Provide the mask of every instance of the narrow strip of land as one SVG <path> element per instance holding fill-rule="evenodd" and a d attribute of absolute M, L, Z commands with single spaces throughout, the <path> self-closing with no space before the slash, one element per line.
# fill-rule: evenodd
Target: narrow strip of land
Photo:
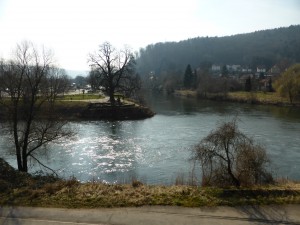
<path fill-rule="evenodd" d="M 126 224 L 135 225 L 139 224 L 148 225 L 157 224 L 172 225 L 187 224 L 191 225 L 196 224 L 208 224 L 212 225 L 216 224 L 231 225 L 237 224 L 241 225 L 258 224 L 289 224 L 293 225 L 300 224 L 300 205 L 271 205 L 267 206 L 250 206 L 228 207 L 212 207 L 192 208 L 174 207 L 152 206 L 133 208 L 115 208 L 109 209 L 105 208 L 95 209 L 68 209 L 46 208 L 14 207 L 8 207 L 0 208 L 0 225 L 7 225 L 13 224 L 24 225 L 31 225 L 44 224 L 48 225 L 57 224 L 66 224 L 70 225 L 77 224 L 85 225 L 92 224 Z"/>

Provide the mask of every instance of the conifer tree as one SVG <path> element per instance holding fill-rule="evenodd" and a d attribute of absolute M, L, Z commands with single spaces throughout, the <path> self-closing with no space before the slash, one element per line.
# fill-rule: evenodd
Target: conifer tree
<path fill-rule="evenodd" d="M 193 84 L 192 85 L 193 79 L 193 73 L 191 67 L 191 66 L 192 65 L 188 64 L 185 71 L 184 78 L 184 87 L 187 89 L 191 88 Z"/>

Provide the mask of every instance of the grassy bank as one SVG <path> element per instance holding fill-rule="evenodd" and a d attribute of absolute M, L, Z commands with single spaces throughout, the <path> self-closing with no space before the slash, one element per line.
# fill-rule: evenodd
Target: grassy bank
<path fill-rule="evenodd" d="M 300 204 L 300 183 L 288 182 L 270 186 L 237 189 L 233 188 L 222 189 L 218 188 L 205 188 L 193 186 L 181 185 L 166 186 L 158 185 L 145 185 L 135 179 L 129 184 L 113 184 L 113 185 L 94 182 L 86 183 L 80 183 L 74 179 L 67 180 L 63 180 L 53 177 L 37 176 L 21 173 L 12 168 L 4 161 L 0 159 L 0 205 L 34 206 L 39 207 L 78 208 L 115 207 L 154 205 L 183 206 L 188 207 L 210 206 L 227 205 L 232 206 L 253 204 L 257 205 L 266 204 Z"/>
<path fill-rule="evenodd" d="M 0 199 L 0 205 L 36 206 L 41 207 L 78 208 L 113 207 L 143 206 L 144 205 L 162 205 L 191 207 L 227 205 L 231 206 L 255 204 L 255 205 L 270 204 L 300 204 L 300 185 L 295 183 L 287 185 L 279 185 L 264 187 L 233 189 L 206 188 L 187 186 L 153 186 L 140 184 L 136 185 L 136 183 L 119 185 L 117 184 L 111 185 L 99 183 L 90 183 L 82 184 L 74 180 L 68 181 L 58 181 L 51 183 L 45 183 L 39 187 L 31 185 L 12 189 L 1 194 Z"/>
<path fill-rule="evenodd" d="M 58 100 L 70 100 L 72 101 L 81 100 L 79 101 L 84 100 L 89 100 L 102 99 L 106 98 L 102 95 L 96 94 L 78 94 L 74 95 L 67 95 L 59 96 Z"/>
<path fill-rule="evenodd" d="M 292 106 L 289 101 L 288 98 L 282 97 L 277 93 L 275 92 L 264 92 L 260 91 L 254 92 L 246 92 L 242 91 L 238 92 L 230 92 L 225 95 L 222 93 L 213 94 L 209 93 L 205 96 L 199 96 L 195 90 L 177 90 L 174 94 L 178 96 L 189 97 L 196 97 L 205 98 L 211 100 L 215 100 L 228 101 L 245 103 L 256 104 L 276 105 L 283 106 Z M 300 102 L 299 100 L 294 102 L 293 106 L 295 106 L 299 107 L 300 106 Z"/>
<path fill-rule="evenodd" d="M 275 92 L 229 92 L 227 97 L 231 100 L 236 101 L 252 103 L 270 104 L 273 105 L 290 105 L 288 98 L 282 97 L 279 94 Z M 298 103 L 300 102 L 296 102 L 294 103 Z"/>

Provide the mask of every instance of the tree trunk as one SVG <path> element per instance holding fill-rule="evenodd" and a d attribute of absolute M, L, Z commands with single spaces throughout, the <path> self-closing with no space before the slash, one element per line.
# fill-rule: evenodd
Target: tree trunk
<path fill-rule="evenodd" d="M 227 171 L 230 176 L 231 177 L 233 182 L 236 187 L 240 187 L 240 182 L 234 175 L 231 169 L 231 165 L 232 165 L 228 152 L 229 152 L 228 148 L 229 150 L 229 144 L 228 142 L 226 147 L 225 145 L 227 160 Z"/>
<path fill-rule="evenodd" d="M 21 150 L 20 148 L 16 147 L 16 152 L 17 160 L 18 170 L 21 171 L 22 171 L 23 165 L 22 165 Z"/>
<path fill-rule="evenodd" d="M 236 178 L 232 172 L 231 168 L 230 164 L 231 166 L 230 160 L 227 165 L 227 171 L 230 176 L 231 177 L 233 182 L 236 187 L 240 187 L 240 181 Z"/>
<path fill-rule="evenodd" d="M 109 94 L 110 102 L 113 107 L 115 104 L 114 91 L 110 91 Z"/>
<path fill-rule="evenodd" d="M 109 95 L 111 106 L 115 106 L 115 97 L 114 99 L 115 89 L 113 84 L 112 77 L 109 81 Z"/>
<path fill-rule="evenodd" d="M 13 115 L 13 129 L 14 141 L 16 153 L 18 169 L 20 171 L 22 171 L 23 166 L 22 163 L 21 150 L 19 142 L 18 133 L 18 117 L 17 106 L 14 106 L 14 109 L 12 113 Z"/>
<path fill-rule="evenodd" d="M 22 165 L 23 163 L 22 167 L 22 171 L 27 173 L 28 171 L 28 167 L 27 156 L 26 152 L 28 151 L 23 150 L 22 155 Z"/>

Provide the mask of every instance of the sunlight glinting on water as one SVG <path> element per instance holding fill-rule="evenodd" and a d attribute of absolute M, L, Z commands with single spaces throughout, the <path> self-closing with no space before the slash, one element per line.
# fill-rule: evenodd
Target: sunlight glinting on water
<path fill-rule="evenodd" d="M 225 103 L 200 101 L 188 99 L 183 100 L 169 98 L 168 101 L 156 99 L 153 108 L 157 113 L 153 118 L 139 121 L 87 121 L 70 122 L 68 126 L 77 134 L 69 139 L 63 139 L 48 145 L 48 151 L 38 151 L 37 155 L 41 161 L 55 170 L 64 178 L 75 177 L 79 180 L 85 182 L 94 180 L 109 183 L 130 182 L 133 177 L 149 184 L 172 184 L 178 175 L 184 175 L 187 180 L 194 164 L 190 160 L 192 147 L 206 136 L 222 122 L 231 120 L 237 114 L 239 118 L 238 125 L 241 131 L 259 143 L 265 146 L 272 162 L 272 166 L 276 176 L 287 177 L 294 179 L 300 179 L 299 167 L 300 153 L 299 149 L 300 143 L 300 114 L 297 110 L 286 108 Z M 12 165 L 16 166 L 15 158 L 13 152 L 5 151 L 3 155 Z M 9 145 L 7 136 L 1 136 L 0 141 L 0 146 L 4 151 Z M 30 166 L 32 172 L 43 169 L 35 163 Z M 201 174 L 198 169 L 196 173 Z"/>

